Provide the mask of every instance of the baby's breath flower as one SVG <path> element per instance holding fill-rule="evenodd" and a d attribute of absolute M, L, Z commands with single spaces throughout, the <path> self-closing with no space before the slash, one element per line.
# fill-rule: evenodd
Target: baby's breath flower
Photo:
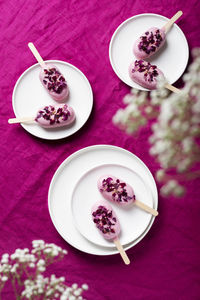
<path fill-rule="evenodd" d="M 1 263 L 8 263 L 9 258 L 9 254 L 5 253 L 6 254 L 3 254 L 1 259 Z"/>
<path fill-rule="evenodd" d="M 4 282 L 8 280 L 8 277 L 6 276 L 2 276 L 1 279 L 2 282 Z"/>
<path fill-rule="evenodd" d="M 83 284 L 82 287 L 83 290 L 88 290 L 89 288 L 87 284 Z"/>
<path fill-rule="evenodd" d="M 72 290 L 73 288 L 74 290 L 78 288 L 78 284 L 76 283 L 75 282 L 72 286 Z"/>
<path fill-rule="evenodd" d="M 146 106 L 144 110 L 146 114 L 151 114 L 153 112 L 153 108 L 151 106 L 147 106 L 147 108 Z"/>
<path fill-rule="evenodd" d="M 33 249 L 30 252 L 28 248 L 22 249 L 16 249 L 15 252 L 10 255 L 6 253 L 2 255 L 0 266 L 0 284 L 2 289 L 6 281 L 10 280 L 13 282 L 22 282 L 24 286 L 23 290 L 21 292 L 20 299 L 58 299 L 62 300 L 77 299 L 81 297 L 84 290 L 83 287 L 78 287 L 77 283 L 73 284 L 71 288 L 65 284 L 65 277 L 57 277 L 53 274 L 49 277 L 45 277 L 41 273 L 45 271 L 48 265 L 62 258 L 67 254 L 66 250 L 52 243 L 46 243 L 42 240 L 37 240 L 32 242 Z M 15 289 L 17 291 L 18 286 L 16 286 Z"/>
<path fill-rule="evenodd" d="M 179 185 L 177 186 L 176 186 L 173 192 L 174 195 L 178 197 L 180 197 L 184 195 L 185 191 L 184 187 Z"/>
<path fill-rule="evenodd" d="M 162 169 L 161 169 L 157 171 L 156 174 L 156 178 L 159 182 L 163 181 L 163 180 L 165 177 L 165 171 Z"/>

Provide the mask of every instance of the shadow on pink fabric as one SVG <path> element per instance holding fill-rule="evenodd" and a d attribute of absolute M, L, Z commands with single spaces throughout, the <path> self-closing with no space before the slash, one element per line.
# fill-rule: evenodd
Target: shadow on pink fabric
<path fill-rule="evenodd" d="M 0 159 L 1 163 L 0 220 L 1 235 L 0 240 L 0 254 L 13 252 L 15 248 L 31 247 L 31 240 L 40 239 L 57 244 L 70 252 L 63 262 L 54 266 L 52 272 L 59 276 L 65 276 L 70 284 L 74 282 L 87 283 L 91 289 L 85 294 L 87 299 L 96 300 L 142 300 L 146 299 L 159 300 L 197 300 L 200 296 L 200 244 L 199 225 L 200 203 L 200 185 L 198 179 L 188 184 L 188 192 L 183 199 L 159 198 L 159 215 L 146 237 L 136 246 L 128 251 L 131 262 L 129 268 L 123 264 L 119 255 L 108 257 L 96 257 L 79 252 L 64 241 L 56 231 L 50 219 L 47 204 L 48 187 L 54 173 L 62 161 L 76 150 L 95 144 L 110 144 L 122 147 L 132 152 L 141 158 L 154 174 L 159 165 L 148 155 L 149 146 L 147 141 L 151 132 L 149 127 L 144 128 L 137 136 L 131 137 L 123 133 L 112 124 L 112 117 L 122 105 L 122 97 L 129 92 L 129 87 L 119 80 L 110 66 L 108 54 L 109 41 L 116 28 L 126 19 L 137 14 L 150 12 L 170 17 L 178 10 L 183 10 L 184 15 L 178 23 L 188 39 L 190 49 L 200 45 L 199 37 L 200 33 L 200 2 L 196 0 L 186 1 L 179 0 L 170 2 L 151 0 L 138 1 L 126 0 L 100 1 L 96 0 L 38 1 L 7 0 L 0 3 L 1 11 L 0 45 L 1 53 L 1 99 L 0 103 L 1 113 L 1 146 Z M 8 126 L 7 119 L 13 116 L 12 103 L 12 91 L 19 76 L 36 61 L 27 46 L 28 41 L 33 41 L 40 51 L 44 59 L 56 59 L 66 61 L 78 67 L 89 79 L 94 93 L 94 108 L 90 118 L 84 127 L 70 138 L 58 141 L 44 141 L 31 136 L 20 126 Z M 7 287 L 2 295 L 3 300 L 13 299 L 11 288 Z"/>

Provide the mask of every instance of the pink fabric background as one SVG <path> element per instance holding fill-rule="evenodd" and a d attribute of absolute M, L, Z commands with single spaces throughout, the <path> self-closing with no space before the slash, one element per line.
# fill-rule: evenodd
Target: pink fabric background
<path fill-rule="evenodd" d="M 112 125 L 111 119 L 116 110 L 122 106 L 122 97 L 129 92 L 129 87 L 119 80 L 110 66 L 108 52 L 110 38 L 121 22 L 134 15 L 148 12 L 161 14 L 170 17 L 181 8 L 185 13 L 179 23 L 187 38 L 190 48 L 200 45 L 200 4 L 199 0 L 183 1 L 151 1 L 115 0 L 111 1 L 85 0 L 58 1 L 30 0 L 8 0 L 0 2 L 1 11 L 0 20 L 1 82 L 1 99 L 0 103 L 1 113 L 1 146 L 0 159 L 1 163 L 0 240 L 0 254 L 6 252 L 11 253 L 16 248 L 30 247 L 32 239 L 43 239 L 47 242 L 53 242 L 68 250 L 69 254 L 61 264 L 52 267 L 54 274 L 66 276 L 68 282 L 88 283 L 91 289 L 85 295 L 87 299 L 95 300 L 112 299 L 122 299 L 183 300 L 200 299 L 200 237 L 199 233 L 200 219 L 199 179 L 188 184 L 188 192 L 183 199 L 159 198 L 159 216 L 147 236 L 136 246 L 127 252 L 132 262 L 130 266 L 123 265 L 119 256 L 107 257 L 94 257 L 80 252 L 69 245 L 59 236 L 50 219 L 47 204 L 48 188 L 53 175 L 60 163 L 72 153 L 84 147 L 96 144 L 110 144 L 119 146 L 131 151 L 142 159 L 154 174 L 159 165 L 149 156 L 147 139 L 151 132 L 148 127 L 142 129 L 137 137 L 130 137 Z M 80 69 L 90 81 L 94 94 L 94 107 L 90 118 L 87 123 L 80 131 L 69 138 L 59 141 L 46 141 L 33 137 L 20 126 L 9 126 L 6 120 L 14 115 L 11 102 L 13 89 L 17 78 L 36 61 L 26 46 L 29 41 L 33 41 L 40 50 L 44 59 L 55 59 L 67 61 Z M 8 287 L 3 294 L 3 299 L 14 299 Z"/>

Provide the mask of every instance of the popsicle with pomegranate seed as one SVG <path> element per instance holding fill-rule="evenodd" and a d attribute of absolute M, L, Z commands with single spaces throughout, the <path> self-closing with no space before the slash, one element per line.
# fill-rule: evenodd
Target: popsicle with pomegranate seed
<path fill-rule="evenodd" d="M 62 104 L 58 105 L 49 105 L 42 108 L 38 111 L 35 118 L 31 117 L 17 118 L 9 119 L 8 122 L 9 124 L 20 123 L 32 123 L 36 122 L 42 127 L 47 128 L 51 128 L 62 127 L 70 124 L 74 122 L 75 118 L 75 113 L 72 107 L 71 107 L 66 104 Z"/>
<path fill-rule="evenodd" d="M 41 67 L 39 78 L 42 84 L 45 88 L 49 94 L 54 100 L 59 102 L 64 100 L 68 97 L 69 91 L 67 83 L 64 77 L 56 66 L 52 64 L 48 64 L 44 62 L 44 61 L 35 47 L 33 43 L 29 43 L 28 46 L 40 65 Z"/>
<path fill-rule="evenodd" d="M 133 52 L 136 58 L 139 59 L 144 59 L 148 58 L 157 52 L 164 44 L 166 40 L 166 35 L 168 31 L 169 31 L 171 27 L 178 18 L 183 14 L 182 11 L 178 11 L 162 28 L 152 27 L 150 28 L 137 39 L 135 43 L 133 48 Z"/>
<path fill-rule="evenodd" d="M 157 216 L 158 212 L 154 209 L 150 207 L 138 200 L 137 201 L 132 187 L 127 183 L 119 178 L 112 175 L 104 175 L 99 178 L 99 179 L 97 183 L 98 188 L 103 197 L 108 200 L 114 202 L 119 205 L 124 207 L 133 204 L 141 208 L 147 212 L 153 214 L 151 215 Z"/>
<path fill-rule="evenodd" d="M 92 213 L 92 218 L 94 223 L 103 237 L 108 240 L 112 240 L 115 244 L 125 264 L 129 264 L 131 262 L 130 261 L 121 244 L 118 238 L 120 234 L 120 224 L 116 215 L 110 204 L 103 200 L 97 202 L 93 205 L 91 213 Z"/>
<path fill-rule="evenodd" d="M 163 77 L 164 79 L 164 75 L 163 73 L 157 66 L 143 60 L 137 60 L 133 62 L 132 62 L 129 67 L 129 75 L 132 80 L 138 84 L 150 90 L 158 89 L 157 88 L 157 81 L 159 77 Z M 176 93 L 180 93 L 180 90 L 173 86 L 169 84 L 165 84 L 165 87 L 170 90 Z"/>

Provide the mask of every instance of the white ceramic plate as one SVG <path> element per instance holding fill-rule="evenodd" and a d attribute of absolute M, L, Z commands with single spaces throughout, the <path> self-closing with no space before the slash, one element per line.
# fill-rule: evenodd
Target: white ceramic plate
<path fill-rule="evenodd" d="M 86 147 L 70 155 L 58 168 L 53 177 L 49 188 L 48 201 L 50 216 L 55 227 L 64 240 L 65 240 L 74 247 L 86 253 L 98 255 L 110 255 L 118 253 L 115 247 L 112 248 L 99 246 L 87 240 L 76 228 L 73 217 L 71 205 L 72 194 L 77 183 L 83 175 L 92 169 L 101 165 L 110 164 L 116 165 L 119 164 L 137 173 L 143 180 L 146 186 L 151 190 L 153 206 L 157 210 L 158 201 L 158 197 L 156 185 L 152 175 L 144 163 L 136 156 L 130 152 L 119 147 L 108 145 L 96 145 L 94 146 Z M 139 242 L 147 233 L 153 224 L 154 218 L 153 216 L 148 226 L 141 236 L 123 248 L 129 249 Z"/>
<path fill-rule="evenodd" d="M 140 176 L 137 173 L 130 169 L 121 165 L 107 164 L 109 165 L 101 165 L 98 167 L 92 169 L 81 177 L 75 187 L 72 197 L 72 210 L 76 226 L 82 235 L 86 237 L 90 241 L 101 246 L 113 248 L 113 242 L 105 239 L 101 235 L 93 222 L 91 214 L 91 208 L 95 202 L 104 199 L 97 188 L 97 182 L 100 177 L 106 174 L 114 175 L 127 183 L 133 187 L 137 200 L 139 200 L 151 207 L 153 206 L 153 201 L 151 191 Z M 121 232 L 119 238 L 122 245 L 125 245 L 130 243 L 137 239 L 147 228 L 151 220 L 152 216 L 132 204 L 129 208 L 123 208 L 114 203 L 110 203 L 117 215 L 121 226 Z"/>
<path fill-rule="evenodd" d="M 133 45 L 137 38 L 149 28 L 154 26 L 159 28 L 163 27 L 169 19 L 163 16 L 155 14 L 151 14 L 143 14 L 137 15 L 128 19 L 119 26 L 114 33 L 111 39 L 109 49 L 109 56 L 112 67 L 117 76 L 125 83 L 130 86 L 142 90 L 148 90 L 133 82 L 129 77 L 128 68 L 131 62 L 132 62 L 136 59 L 133 53 Z M 175 23 L 168 33 L 167 33 L 165 45 L 153 56 L 148 59 L 152 64 L 156 64 L 158 68 L 162 70 L 167 80 L 172 84 L 178 80 L 183 73 L 187 65 L 189 56 L 189 50 L 186 38 L 181 29 Z M 184 18 L 183 14 L 182 18 Z"/>
<path fill-rule="evenodd" d="M 54 140 L 65 138 L 77 132 L 84 124 L 87 120 L 91 112 L 93 104 L 93 96 L 91 87 L 86 77 L 79 69 L 68 63 L 56 60 L 50 60 L 45 63 L 52 63 L 57 66 L 66 79 L 69 89 L 69 97 L 66 101 L 66 103 L 73 107 L 76 115 L 76 120 L 71 127 L 66 127 L 68 126 L 57 128 L 47 129 L 40 127 L 37 123 L 33 124 L 27 124 L 23 123 L 21 124 L 23 128 L 33 135 L 43 139 Z M 13 109 L 16 117 L 34 117 L 39 109 L 46 105 L 59 103 L 53 100 L 42 85 L 39 79 L 40 65 L 37 63 L 26 70 L 20 77 L 16 83 L 13 93 L 12 101 L 13 105 Z M 18 125 L 9 125 L 13 127 Z"/>

